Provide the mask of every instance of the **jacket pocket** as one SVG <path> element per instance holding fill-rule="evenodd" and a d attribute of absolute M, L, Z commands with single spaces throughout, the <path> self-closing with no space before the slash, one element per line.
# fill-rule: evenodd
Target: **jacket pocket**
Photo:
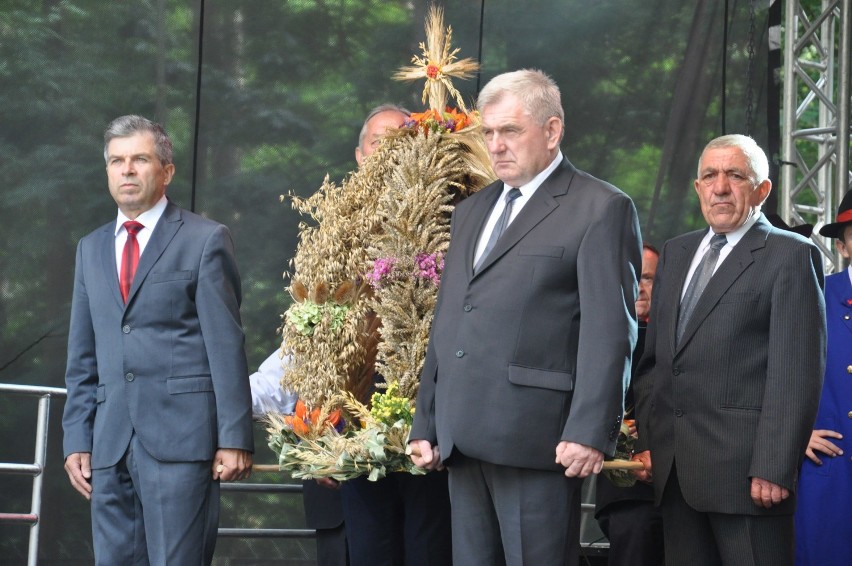
<path fill-rule="evenodd" d="M 565 371 L 548 370 L 519 366 L 510 364 L 508 370 L 508 378 L 511 383 L 517 385 L 541 388 L 567 392 L 573 390 L 573 374 Z"/>
<path fill-rule="evenodd" d="M 188 280 L 192 279 L 193 271 L 191 270 L 184 270 L 186 271 L 166 272 L 154 272 L 149 275 L 148 280 L 152 283 L 157 283 L 180 280 Z"/>
<path fill-rule="evenodd" d="M 518 254 L 522 256 L 541 256 L 559 258 L 563 257 L 564 253 L 564 248 L 560 246 L 528 245 L 524 245 L 518 247 Z"/>
<path fill-rule="evenodd" d="M 203 392 L 211 392 L 214 390 L 212 376 L 197 376 L 193 377 L 175 377 L 167 379 L 167 390 L 169 394 L 177 394 Z"/>

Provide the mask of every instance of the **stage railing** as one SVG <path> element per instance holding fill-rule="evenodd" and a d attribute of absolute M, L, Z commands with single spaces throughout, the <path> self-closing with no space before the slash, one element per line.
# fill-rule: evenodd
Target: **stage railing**
<path fill-rule="evenodd" d="M 0 474 L 6 475 L 15 474 L 31 475 L 33 479 L 30 509 L 30 513 L 14 513 L 0 512 L 0 522 L 30 525 L 27 565 L 33 566 L 37 565 L 38 557 L 39 533 L 41 513 L 42 491 L 47 449 L 50 402 L 51 397 L 65 398 L 66 390 L 61 388 L 31 386 L 11 384 L 0 384 L 0 394 L 20 395 L 38 398 L 37 426 L 35 442 L 35 451 L 32 463 L 0 463 Z"/>

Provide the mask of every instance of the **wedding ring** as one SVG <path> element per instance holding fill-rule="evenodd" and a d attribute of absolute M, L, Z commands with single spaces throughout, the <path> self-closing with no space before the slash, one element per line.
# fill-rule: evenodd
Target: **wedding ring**
<path fill-rule="evenodd" d="M 219 464 L 216 469 L 217 474 L 218 473 L 222 473 L 223 472 L 225 468 L 224 464 Z"/>

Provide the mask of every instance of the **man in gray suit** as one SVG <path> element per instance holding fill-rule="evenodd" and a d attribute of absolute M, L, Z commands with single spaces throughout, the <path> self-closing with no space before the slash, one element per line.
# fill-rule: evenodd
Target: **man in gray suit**
<path fill-rule="evenodd" d="M 156 564 L 211 564 L 216 539 L 219 509 L 219 481 L 241 480 L 250 474 L 253 448 L 250 390 L 239 311 L 240 284 L 231 237 L 226 227 L 174 206 L 164 195 L 174 173 L 171 141 L 161 127 L 139 116 L 123 116 L 111 122 L 104 135 L 109 190 L 118 207 L 118 217 L 85 237 L 78 244 L 70 326 L 66 378 L 68 395 L 63 418 L 65 467 L 74 488 L 90 501 L 96 563 L 105 565 Z"/>
<path fill-rule="evenodd" d="M 816 415 L 825 360 L 825 317 L 822 262 L 818 248 L 800 235 L 772 227 L 760 210 L 771 189 L 766 155 L 750 137 L 730 134 L 709 142 L 701 155 L 695 187 L 708 228 L 667 241 L 660 258 L 644 353 L 635 384 L 640 442 L 651 450 L 637 455 L 646 464 L 641 479 L 653 478 L 657 504 L 662 505 L 666 562 L 675 565 L 756 564 L 793 564 L 793 515 L 799 466 Z"/>
<path fill-rule="evenodd" d="M 579 548 L 580 485 L 584 477 L 600 471 L 605 454 L 613 453 L 623 412 L 623 397 L 637 332 L 635 302 L 641 255 L 638 221 L 632 201 L 618 189 L 575 168 L 560 152 L 564 118 L 558 86 L 541 71 L 524 70 L 498 75 L 483 88 L 478 101 L 484 135 L 498 181 L 457 205 L 453 214 L 451 236 L 409 444 L 414 462 L 424 467 L 448 466 L 452 511 L 453 553 L 455 564 L 577 564 Z"/>

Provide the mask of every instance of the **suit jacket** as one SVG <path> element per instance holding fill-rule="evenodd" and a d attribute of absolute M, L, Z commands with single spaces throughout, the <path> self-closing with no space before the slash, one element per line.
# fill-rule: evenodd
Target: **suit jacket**
<path fill-rule="evenodd" d="M 498 181 L 460 203 L 453 212 L 451 237 L 418 396 L 411 438 L 437 442 L 445 461 L 451 461 L 454 448 L 466 455 L 496 464 L 546 470 L 562 469 L 555 462 L 555 449 L 560 440 L 578 442 L 611 454 L 614 450 L 623 410 L 623 393 L 629 378 L 631 355 L 636 339 L 635 301 L 641 256 L 638 220 L 632 201 L 618 189 L 574 168 L 566 158 L 539 187 L 501 237 L 475 276 L 472 269 L 476 244 L 489 214 L 502 191 L 503 183 Z"/>
<path fill-rule="evenodd" d="M 93 468 L 111 467 L 123 456 L 134 431 L 151 456 L 163 461 L 211 461 L 217 448 L 253 449 L 250 390 L 239 311 L 240 284 L 231 237 L 226 227 L 179 208 L 169 202 L 141 256 L 126 305 L 120 296 L 115 255 L 114 220 L 83 238 L 78 245 L 69 337 L 66 379 L 68 395 L 63 418 L 65 455 L 76 452 L 91 452 Z"/>
<path fill-rule="evenodd" d="M 818 249 L 802 236 L 772 227 L 762 215 L 716 270 L 696 305 L 679 344 L 675 343 L 680 297 L 689 266 L 706 230 L 685 234 L 666 243 L 659 260 L 645 348 L 636 383 L 639 441 L 651 449 L 657 503 L 674 464 L 685 501 L 698 511 L 738 514 L 791 514 L 795 508 L 798 471 L 817 409 L 825 360 L 825 307 L 821 288 L 823 284 L 822 260 Z M 791 497 L 768 510 L 756 506 L 750 498 L 750 480 L 756 476 L 790 489 Z"/>

